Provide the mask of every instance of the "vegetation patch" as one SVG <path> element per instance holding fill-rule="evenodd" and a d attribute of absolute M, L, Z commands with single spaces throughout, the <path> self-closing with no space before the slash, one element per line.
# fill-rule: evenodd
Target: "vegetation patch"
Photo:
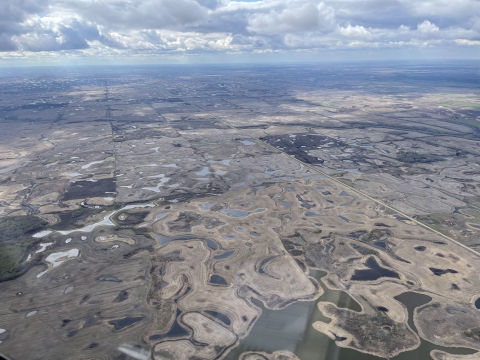
<path fill-rule="evenodd" d="M 79 181 L 72 183 L 65 193 L 63 197 L 63 201 L 66 201 L 74 199 L 84 199 L 94 197 L 102 197 L 107 196 L 109 192 L 115 192 L 116 190 L 114 178 L 107 178 L 105 179 L 100 179 L 94 182 L 88 181 Z"/>
<path fill-rule="evenodd" d="M 120 212 L 114 215 L 113 220 L 118 224 L 122 226 L 129 226 L 141 224 L 150 212 L 148 211 L 142 211 L 138 212 L 131 213 L 127 212 Z"/>
<path fill-rule="evenodd" d="M 472 329 L 467 330 L 464 332 L 465 336 L 466 336 L 473 339 L 477 341 L 480 341 L 480 328 L 474 328 Z"/>
<path fill-rule="evenodd" d="M 39 240 L 32 237 L 33 234 L 43 229 L 48 223 L 48 222 L 35 216 L 28 215 L 26 216 L 17 216 L 0 219 L 0 282 L 15 278 L 26 272 L 33 263 L 21 262 L 28 250 Z"/>
<path fill-rule="evenodd" d="M 407 164 L 418 163 L 429 163 L 444 160 L 441 156 L 429 154 L 422 154 L 414 152 L 402 152 L 404 151 L 397 153 L 397 160 Z"/>

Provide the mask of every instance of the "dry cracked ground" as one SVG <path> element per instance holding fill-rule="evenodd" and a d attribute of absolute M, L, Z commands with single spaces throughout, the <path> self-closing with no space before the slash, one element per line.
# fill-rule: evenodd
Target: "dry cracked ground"
<path fill-rule="evenodd" d="M 0 352 L 16 359 L 141 359 L 343 360 L 406 359 L 462 360 L 480 359 L 480 196 L 480 107 L 477 66 L 362 68 L 353 66 L 313 66 L 245 67 L 166 67 L 46 70 L 41 73 L 3 72 L 0 80 Z"/>

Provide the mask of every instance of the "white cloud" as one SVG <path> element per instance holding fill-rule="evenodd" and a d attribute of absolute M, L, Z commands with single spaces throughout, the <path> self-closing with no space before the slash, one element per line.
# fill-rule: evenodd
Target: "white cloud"
<path fill-rule="evenodd" d="M 40 56 L 50 53 L 68 53 L 89 56 L 133 56 L 137 54 L 162 55 L 167 54 L 298 51 L 302 50 L 385 49 L 412 47 L 474 47 L 480 45 L 480 1 L 474 0 L 265 0 L 252 1 L 213 0 L 5 0 L 0 0 L 0 52 L 0 56 L 9 57 L 35 52 Z"/>
<path fill-rule="evenodd" d="M 439 32 L 439 27 L 427 20 L 426 20 L 420 24 L 418 24 L 417 29 L 420 33 L 429 35 L 434 34 Z"/>
<path fill-rule="evenodd" d="M 326 6 L 323 2 L 316 4 L 309 2 L 304 3 L 294 2 L 290 2 L 288 6 L 280 10 L 273 9 L 268 13 L 255 13 L 249 19 L 249 24 L 247 28 L 250 32 L 267 35 L 282 34 L 291 32 L 314 31 L 318 31 L 330 29 L 335 25 L 335 14 L 333 8 Z"/>
<path fill-rule="evenodd" d="M 369 39 L 373 39 L 374 37 L 371 32 L 366 29 L 365 27 L 357 25 L 353 26 L 352 27 L 350 24 L 345 27 L 339 27 L 339 33 L 345 37 L 354 38 Z"/>
<path fill-rule="evenodd" d="M 459 45 L 476 46 L 480 46 L 480 40 L 473 40 L 461 39 L 457 39 L 456 41 Z"/>

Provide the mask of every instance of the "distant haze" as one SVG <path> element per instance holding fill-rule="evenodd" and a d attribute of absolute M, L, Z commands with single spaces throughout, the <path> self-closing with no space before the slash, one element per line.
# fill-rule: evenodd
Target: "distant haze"
<path fill-rule="evenodd" d="M 141 63 L 181 63 L 290 61 L 424 59 L 478 59 L 480 55 L 480 0 L 474 0 L 283 0 L 238 1 L 220 0 L 0 0 L 0 65 L 19 65 Z"/>

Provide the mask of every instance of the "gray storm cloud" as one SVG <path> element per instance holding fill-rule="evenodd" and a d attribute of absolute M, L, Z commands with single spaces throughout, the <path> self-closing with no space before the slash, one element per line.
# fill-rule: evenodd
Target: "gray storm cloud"
<path fill-rule="evenodd" d="M 26 52 L 82 52 L 106 54 L 110 51 L 130 53 L 201 52 L 227 52 L 284 51 L 304 49 L 341 49 L 411 47 L 480 46 L 480 2 L 476 0 L 432 0 L 426 1 L 404 0 L 340 0 L 336 1 L 290 0 L 233 1 L 228 0 L 0 0 L 0 51 L 5 53 Z"/>
<path fill-rule="evenodd" d="M 10 51 L 18 49 L 18 45 L 12 38 L 17 35 L 33 30 L 29 27 L 28 23 L 26 23 L 30 16 L 40 13 L 48 8 L 48 0 L 2 0 L 0 3 L 0 51 Z"/>

